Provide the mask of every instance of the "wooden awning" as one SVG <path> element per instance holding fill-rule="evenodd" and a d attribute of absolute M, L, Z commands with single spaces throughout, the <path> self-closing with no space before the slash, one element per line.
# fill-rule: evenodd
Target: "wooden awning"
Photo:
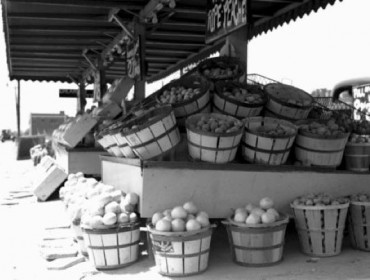
<path fill-rule="evenodd" d="M 89 0 L 2 0 L 4 30 L 10 79 L 40 81 L 71 81 L 68 76 L 79 77 L 91 66 L 81 53 L 87 49 L 86 55 L 92 57 L 100 55 L 122 31 L 121 27 L 114 21 L 109 21 L 109 14 L 112 9 L 119 9 L 118 15 L 123 21 L 128 23 L 139 20 L 139 15 L 153 0 L 113 0 L 109 1 Z M 146 80 L 151 81 L 158 80 L 191 63 L 199 60 L 220 49 L 223 42 L 218 42 L 212 45 L 205 45 L 206 15 L 206 0 L 177 0 L 175 8 L 165 7 L 157 13 L 158 23 L 145 23 L 146 36 L 145 49 Z M 250 39 L 261 34 L 319 9 L 324 8 L 329 4 L 334 4 L 337 0 L 250 0 L 249 9 L 249 17 L 251 24 L 249 32 Z M 106 69 L 107 82 L 111 82 L 115 79 L 127 75 L 126 64 L 123 59 L 117 58 Z"/>

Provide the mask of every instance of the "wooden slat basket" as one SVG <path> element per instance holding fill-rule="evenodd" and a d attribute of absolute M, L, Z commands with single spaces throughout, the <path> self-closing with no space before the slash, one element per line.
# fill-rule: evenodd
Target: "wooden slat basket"
<path fill-rule="evenodd" d="M 237 119 L 230 116 L 214 113 L 209 114 L 197 114 L 188 118 L 186 122 L 188 146 L 189 153 L 192 158 L 198 160 L 215 163 L 226 163 L 234 160 L 243 134 L 243 126 L 237 131 L 227 133 L 220 133 L 203 131 L 193 127 L 203 116 L 210 116 L 227 121 L 238 121 Z"/>
<path fill-rule="evenodd" d="M 359 172 L 367 172 L 369 171 L 370 161 L 370 144 L 369 142 L 359 143 L 352 142 L 348 142 L 345 147 L 344 154 L 345 163 L 346 167 L 347 170 Z M 368 135 L 359 135 L 360 137 L 364 137 L 365 138 L 370 136 Z"/>
<path fill-rule="evenodd" d="M 175 148 L 181 139 L 175 116 L 171 106 L 169 105 L 151 109 L 139 117 L 127 123 L 126 128 L 121 131 L 121 136 L 125 138 L 128 144 L 137 156 L 142 160 L 146 160 L 154 158 L 164 154 Z"/>
<path fill-rule="evenodd" d="M 191 232 L 161 232 L 154 229 L 152 225 L 148 225 L 148 233 L 150 237 L 153 252 L 155 260 L 156 266 L 160 274 L 167 276 L 176 277 L 189 276 L 199 274 L 205 271 L 208 267 L 208 263 L 211 239 L 214 226 Z"/>
<path fill-rule="evenodd" d="M 120 122 L 113 126 L 111 127 L 109 132 L 110 136 L 114 139 L 117 145 L 116 146 L 119 151 L 119 153 L 115 153 L 118 157 L 120 153 L 122 157 L 131 158 L 135 158 L 136 156 L 132 149 L 131 148 L 128 144 L 126 138 L 122 136 L 121 132 L 124 127 L 125 127 L 127 122 Z"/>
<path fill-rule="evenodd" d="M 370 251 L 370 202 L 351 202 L 349 208 L 348 219 L 349 229 L 349 233 L 352 246 L 357 249 L 366 251 Z"/>
<path fill-rule="evenodd" d="M 158 103 L 162 103 L 161 98 L 162 94 L 166 91 L 171 91 L 171 87 L 172 88 L 184 87 L 185 92 L 188 89 L 198 90 L 199 92 L 189 99 L 171 103 L 177 122 L 178 126 L 184 128 L 186 118 L 192 115 L 203 112 L 207 113 L 211 111 L 210 96 L 209 89 L 210 85 L 208 81 L 204 78 L 200 76 L 193 75 L 176 80 L 168 84 L 161 89 L 155 93 Z"/>
<path fill-rule="evenodd" d="M 71 223 L 71 228 L 74 234 L 74 238 L 75 238 L 78 244 L 80 253 L 84 256 L 87 257 L 88 257 L 88 253 L 86 244 L 83 237 L 83 233 L 80 224 L 77 224 Z"/>
<path fill-rule="evenodd" d="M 260 115 L 263 108 L 267 101 L 267 97 L 261 87 L 257 85 L 252 85 L 229 81 L 220 81 L 215 84 L 215 93 L 213 97 L 213 106 L 215 111 L 224 114 L 233 116 L 240 119 L 242 118 L 256 116 Z M 232 94 L 235 88 L 247 91 L 251 95 L 248 97 L 250 100 L 243 101 L 239 100 L 234 96 Z M 253 103 L 256 96 L 260 99 L 258 102 Z"/>
<path fill-rule="evenodd" d="M 302 90 L 292 86 L 278 83 L 270 83 L 263 88 L 268 95 L 268 101 L 266 105 L 267 109 L 278 116 L 281 116 L 285 118 L 290 119 L 299 120 L 306 119 L 309 113 L 312 108 L 314 100 L 309 94 Z"/>
<path fill-rule="evenodd" d="M 344 204 L 325 206 L 309 206 L 295 205 L 291 204 L 294 216 L 296 228 L 299 238 L 302 252 L 305 254 L 316 257 L 325 257 L 334 256 L 340 254 L 342 246 L 343 236 L 349 203 Z"/>
<path fill-rule="evenodd" d="M 245 75 L 245 70 L 246 68 L 244 63 L 237 58 L 233 57 L 222 56 L 222 57 L 209 58 L 201 62 L 197 67 L 198 73 L 202 76 L 206 78 L 210 83 L 210 90 L 213 91 L 214 89 L 214 84 L 218 81 L 223 81 L 228 80 L 239 81 L 239 79 Z"/>
<path fill-rule="evenodd" d="M 118 157 L 121 157 L 122 155 L 114 138 L 110 135 L 109 131 L 109 127 L 107 127 L 102 130 L 94 135 L 96 140 L 110 155 Z"/>
<path fill-rule="evenodd" d="M 123 225 L 118 227 L 106 229 L 94 229 L 82 228 L 83 232 L 83 236 L 88 250 L 89 259 L 98 270 L 105 270 L 118 269 L 132 264 L 138 260 L 139 253 L 140 231 L 140 227 L 139 223 L 132 223 L 127 225 Z"/>
<path fill-rule="evenodd" d="M 247 162 L 253 163 L 273 165 L 280 165 L 286 163 L 297 133 L 297 127 L 290 122 L 278 119 L 266 117 L 251 117 L 245 119 L 245 130 L 242 141 L 242 155 Z M 259 130 L 273 130 L 279 128 L 286 130 L 285 135 L 269 135 Z"/>
<path fill-rule="evenodd" d="M 310 132 L 299 131 L 296 138 L 295 145 L 295 156 L 298 161 L 300 161 L 306 165 L 318 166 L 323 167 L 336 167 L 340 165 L 342 161 L 344 150 L 350 133 L 344 133 L 339 136 L 325 136 L 309 133 Z"/>
<path fill-rule="evenodd" d="M 233 261 L 237 264 L 244 266 L 268 266 L 276 264 L 282 261 L 283 257 L 283 253 L 286 227 L 289 221 L 289 217 L 286 215 L 281 215 L 281 218 L 276 222 L 269 224 L 248 225 L 244 223 L 239 223 L 235 222 L 230 218 L 222 223 L 226 224 Z"/>

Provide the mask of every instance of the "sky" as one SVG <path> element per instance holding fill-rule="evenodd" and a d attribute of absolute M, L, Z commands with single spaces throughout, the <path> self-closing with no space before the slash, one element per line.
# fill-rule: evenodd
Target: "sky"
<path fill-rule="evenodd" d="M 370 76 L 369 70 L 370 62 L 370 19 L 368 15 L 370 10 L 370 0 L 344 0 L 324 9 L 278 28 L 271 32 L 259 36 L 251 41 L 248 48 L 248 72 L 260 74 L 273 79 L 297 86 L 309 92 L 319 88 L 326 88 L 331 89 L 334 85 L 342 80 L 357 77 Z M 31 82 L 21 81 L 21 130 L 28 129 L 30 113 L 58 113 L 62 111 L 71 116 L 75 115 L 77 103 L 76 99 L 59 98 L 58 93 L 59 88 L 77 88 L 76 85 L 65 83 Z M 1 94 L 0 109 L 0 129 L 8 128 L 16 130 L 15 95 L 15 81 L 9 81 L 4 37 L 1 25 L 0 38 L 0 90 Z M 158 84 L 147 87 L 147 92 L 153 92 Z M 87 107 L 91 105 L 90 99 Z"/>

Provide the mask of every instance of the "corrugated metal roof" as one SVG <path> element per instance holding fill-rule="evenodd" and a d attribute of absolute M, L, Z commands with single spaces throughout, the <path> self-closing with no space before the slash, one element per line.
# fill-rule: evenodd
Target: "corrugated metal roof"
<path fill-rule="evenodd" d="M 148 3 L 155 0 L 115 0 L 109 1 L 87 0 L 2 0 L 4 33 L 6 41 L 7 57 L 10 78 L 37 81 L 57 81 L 70 82 L 68 75 L 78 78 L 91 66 L 82 55 L 83 49 L 89 49 L 87 55 L 93 58 L 99 55 L 122 33 L 122 29 L 114 22 L 108 22 L 108 15 L 113 8 L 120 9 L 118 16 L 125 22 L 131 22 L 138 19 L 140 13 Z M 165 8 L 158 13 L 158 24 L 145 24 L 146 35 L 145 50 L 146 80 L 151 81 L 159 79 L 189 64 L 197 61 L 220 49 L 222 41 L 210 46 L 205 45 L 206 15 L 206 0 L 177 0 L 175 9 Z M 334 4 L 337 0 L 250 0 L 249 9 L 251 24 L 249 32 L 250 39 L 261 34 L 319 9 L 324 8 L 329 4 Z M 106 68 L 107 82 L 111 82 L 115 79 L 126 75 L 126 64 L 123 58 L 116 56 L 114 62 Z"/>

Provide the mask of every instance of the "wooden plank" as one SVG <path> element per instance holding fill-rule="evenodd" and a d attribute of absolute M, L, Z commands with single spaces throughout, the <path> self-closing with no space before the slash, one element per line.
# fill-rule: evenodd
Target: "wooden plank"
<path fill-rule="evenodd" d="M 65 21 L 72 22 L 76 21 L 81 22 L 95 22 L 93 23 L 101 22 L 106 23 L 108 19 L 106 14 L 69 14 L 37 13 L 8 13 L 7 17 L 11 19 L 33 19 L 38 20 L 61 21 Z"/>

